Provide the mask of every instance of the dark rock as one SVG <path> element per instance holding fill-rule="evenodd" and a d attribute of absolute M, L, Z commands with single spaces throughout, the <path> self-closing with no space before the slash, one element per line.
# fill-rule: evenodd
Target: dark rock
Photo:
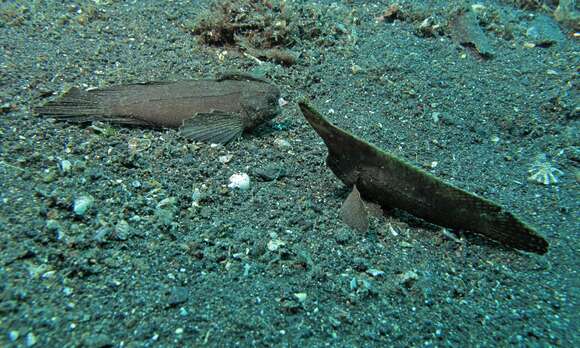
<path fill-rule="evenodd" d="M 262 167 L 254 169 L 254 175 L 259 179 L 263 181 L 271 181 L 276 180 L 285 176 L 286 176 L 286 170 L 283 168 L 276 165 L 271 165 L 269 166 Z"/>
<path fill-rule="evenodd" d="M 554 44 L 559 43 L 565 40 L 565 37 L 561 31 L 558 25 L 549 17 L 544 15 L 540 15 L 532 22 L 526 33 L 527 38 L 533 42 L 536 46 L 543 47 L 548 47 Z"/>
<path fill-rule="evenodd" d="M 365 272 L 369 267 L 369 263 L 367 259 L 359 257 L 353 259 L 353 268 L 357 271 L 361 272 Z"/>
<path fill-rule="evenodd" d="M 167 299 L 167 306 L 170 307 L 174 307 L 180 304 L 185 303 L 188 301 L 189 297 L 189 291 L 187 288 L 183 287 L 176 287 L 172 289 L 171 290 Z"/>

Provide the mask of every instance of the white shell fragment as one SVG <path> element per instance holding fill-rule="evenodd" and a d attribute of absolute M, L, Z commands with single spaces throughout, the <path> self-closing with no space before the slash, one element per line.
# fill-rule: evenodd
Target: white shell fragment
<path fill-rule="evenodd" d="M 548 185 L 555 184 L 559 182 L 559 177 L 557 176 L 564 174 L 561 170 L 552 165 L 552 163 L 548 160 L 546 155 L 542 153 L 536 156 L 534 163 L 532 163 L 528 172 L 530 175 L 527 180 L 541 184 Z"/>
<path fill-rule="evenodd" d="M 250 185 L 250 178 L 248 174 L 246 173 L 237 173 L 230 176 L 229 181 L 228 187 L 232 189 L 239 189 L 243 191 L 249 189 Z"/>

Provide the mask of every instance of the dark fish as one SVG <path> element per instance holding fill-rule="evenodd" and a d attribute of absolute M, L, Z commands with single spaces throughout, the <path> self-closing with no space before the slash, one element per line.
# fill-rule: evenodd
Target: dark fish
<path fill-rule="evenodd" d="M 299 106 L 306 119 L 321 137 L 328 148 L 327 164 L 337 177 L 346 185 L 350 187 L 356 186 L 364 199 L 377 203 L 386 208 L 399 208 L 432 223 L 450 228 L 463 229 L 478 233 L 517 249 L 543 254 L 548 250 L 548 242 L 530 226 L 497 204 L 444 182 L 422 170 L 366 142 L 331 124 L 305 101 L 301 101 Z"/>
<path fill-rule="evenodd" d="M 280 90 L 274 85 L 265 80 L 242 74 L 230 74 L 214 80 L 193 80 L 169 82 L 153 82 L 123 85 L 85 91 L 74 87 L 59 98 L 34 109 L 41 115 L 65 121 L 78 122 L 104 121 L 121 124 L 158 127 L 179 128 L 182 135 L 194 140 L 218 143 L 225 143 L 241 135 L 243 131 L 247 131 L 276 116 L 279 112 L 278 100 L 280 96 Z"/>

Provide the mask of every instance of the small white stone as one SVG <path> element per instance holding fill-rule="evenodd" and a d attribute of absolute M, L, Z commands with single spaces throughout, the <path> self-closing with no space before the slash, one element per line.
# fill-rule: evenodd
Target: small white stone
<path fill-rule="evenodd" d="M 41 275 L 41 279 L 45 279 L 44 280 L 48 279 L 53 278 L 56 273 L 56 271 L 52 270 L 50 271 L 45 272 Z"/>
<path fill-rule="evenodd" d="M 307 298 L 307 294 L 305 293 L 294 293 L 294 297 L 301 303 L 305 302 L 306 298 Z"/>
<path fill-rule="evenodd" d="M 59 164 L 59 169 L 60 169 L 62 173 L 67 173 L 71 171 L 72 169 L 72 164 L 69 160 L 63 159 L 65 160 L 61 160 Z"/>
<path fill-rule="evenodd" d="M 243 191 L 249 189 L 250 185 L 250 178 L 248 174 L 244 173 L 237 173 L 232 175 L 229 179 L 229 183 L 228 187 L 232 189 L 239 189 Z"/>
<path fill-rule="evenodd" d="M 432 115 L 432 119 L 435 123 L 439 122 L 441 114 L 440 112 L 433 112 Z"/>
<path fill-rule="evenodd" d="M 419 275 L 414 271 L 413 270 L 409 270 L 400 275 L 400 283 L 403 284 L 409 285 L 413 283 L 419 279 Z"/>
<path fill-rule="evenodd" d="M 78 197 L 74 202 L 73 205 L 73 209 L 74 213 L 80 216 L 83 216 L 92 206 L 94 202 L 94 198 L 90 196 L 86 195 Z"/>
<path fill-rule="evenodd" d="M 479 14 L 485 12 L 486 8 L 486 6 L 482 4 L 478 3 L 471 5 L 472 10 L 476 13 Z"/>
<path fill-rule="evenodd" d="M 366 272 L 373 277 L 377 277 L 382 276 L 386 273 L 383 271 L 378 269 L 370 268 L 372 269 L 368 269 Z"/>
<path fill-rule="evenodd" d="M 283 241 L 279 239 L 274 239 L 276 240 L 270 240 L 267 244 L 267 246 L 268 250 L 273 251 L 277 251 L 280 247 L 285 245 L 286 243 Z"/>
<path fill-rule="evenodd" d="M 283 149 L 290 148 L 291 146 L 291 145 L 287 140 L 283 139 L 275 139 L 274 141 L 274 145 L 278 148 Z"/>
<path fill-rule="evenodd" d="M 191 195 L 192 206 L 197 207 L 199 207 L 201 202 L 202 201 L 207 197 L 206 190 L 207 192 L 207 188 L 205 184 L 204 184 L 200 186 L 195 186 L 193 187 L 193 191 Z"/>
<path fill-rule="evenodd" d="M 229 154 L 227 155 L 223 155 L 218 157 L 219 162 L 223 164 L 227 164 L 228 163 L 232 160 L 233 156 L 234 155 Z"/>

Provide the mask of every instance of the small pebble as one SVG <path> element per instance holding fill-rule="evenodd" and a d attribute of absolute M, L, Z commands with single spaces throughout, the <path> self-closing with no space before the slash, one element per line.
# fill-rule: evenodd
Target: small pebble
<path fill-rule="evenodd" d="M 306 298 L 307 298 L 307 294 L 305 293 L 294 293 L 294 297 L 301 303 L 305 302 Z"/>
<path fill-rule="evenodd" d="M 27 347 L 31 347 L 35 345 L 36 344 L 38 340 L 36 336 L 31 332 L 29 332 L 25 337 L 25 344 Z"/>
<path fill-rule="evenodd" d="M 87 211 L 91 208 L 94 202 L 94 198 L 90 196 L 86 195 L 84 195 L 75 199 L 74 203 L 73 204 L 73 209 L 74 213 L 80 216 L 81 216 L 85 215 Z"/>
<path fill-rule="evenodd" d="M 72 169 L 72 163 L 68 160 L 64 159 L 66 160 L 61 160 L 59 164 L 59 168 L 62 173 L 67 173 L 71 171 Z"/>
<path fill-rule="evenodd" d="M 439 122 L 441 113 L 439 112 L 433 112 L 431 116 L 432 116 L 432 118 L 433 122 L 437 123 Z"/>
<path fill-rule="evenodd" d="M 93 236 L 93 240 L 99 243 L 104 243 L 107 239 L 108 237 L 111 233 L 111 229 L 108 227 L 102 227 L 98 229 L 97 230 Z"/>
<path fill-rule="evenodd" d="M 189 297 L 189 292 L 188 288 L 184 287 L 176 287 L 171 290 L 171 291 L 167 299 L 167 303 L 168 307 L 174 307 L 180 304 L 186 303 L 188 301 Z"/>
<path fill-rule="evenodd" d="M 358 282 L 356 278 L 354 277 L 353 277 L 350 282 L 349 285 L 351 290 L 356 290 L 358 287 Z"/>
<path fill-rule="evenodd" d="M 273 251 L 271 252 L 277 251 L 280 247 L 285 245 L 286 243 L 283 241 L 279 239 L 274 239 L 276 240 L 270 240 L 267 245 L 268 250 Z"/>
<path fill-rule="evenodd" d="M 229 182 L 228 187 L 231 189 L 239 189 L 243 191 L 248 190 L 250 186 L 250 178 L 248 174 L 246 173 L 235 173 L 237 174 L 233 174 L 229 179 Z"/>
<path fill-rule="evenodd" d="M 20 336 L 19 332 L 15 330 L 11 330 L 10 332 L 9 330 L 8 337 L 11 342 L 17 341 Z"/>
<path fill-rule="evenodd" d="M 365 272 L 369 267 L 369 263 L 367 259 L 359 257 L 355 257 L 353 260 L 353 268 L 358 271 L 361 272 Z"/>
<path fill-rule="evenodd" d="M 159 209 L 167 208 L 171 208 L 175 205 L 176 201 L 176 198 L 174 197 L 168 197 L 163 199 L 157 204 L 156 208 Z"/>
<path fill-rule="evenodd" d="M 218 157 L 219 162 L 223 164 L 227 164 L 228 163 L 232 160 L 233 156 L 234 155 L 229 154 L 227 155 L 223 155 Z"/>
<path fill-rule="evenodd" d="M 268 165 L 268 166 L 257 168 L 254 171 L 255 176 L 257 176 L 260 180 L 267 181 L 271 181 L 276 180 L 286 175 L 286 173 L 284 169 L 279 166 L 275 165 Z"/>
<path fill-rule="evenodd" d="M 286 149 L 291 147 L 291 145 L 287 140 L 283 139 L 278 139 L 274 140 L 274 146 L 275 146 L 280 149 Z"/>
<path fill-rule="evenodd" d="M 192 206 L 193 206 L 197 207 L 200 206 L 201 201 L 203 201 L 206 197 L 207 195 L 199 188 L 197 187 L 193 189 L 193 193 L 191 195 Z"/>
<path fill-rule="evenodd" d="M 385 274 L 385 272 L 378 269 L 371 268 L 369 269 L 365 272 L 373 277 L 377 277 L 381 276 Z"/>
<path fill-rule="evenodd" d="M 123 220 L 119 220 L 115 226 L 114 230 L 116 239 L 123 241 L 127 240 L 130 232 L 130 227 L 127 221 Z"/>
<path fill-rule="evenodd" d="M 52 219 L 48 219 L 47 221 L 46 219 L 46 226 L 48 230 L 53 231 L 57 231 L 61 229 L 61 227 L 57 220 Z"/>
<path fill-rule="evenodd" d="M 404 286 L 406 288 L 411 288 L 414 284 L 419 278 L 419 275 L 414 271 L 411 270 L 404 273 L 400 276 L 400 284 Z"/>

